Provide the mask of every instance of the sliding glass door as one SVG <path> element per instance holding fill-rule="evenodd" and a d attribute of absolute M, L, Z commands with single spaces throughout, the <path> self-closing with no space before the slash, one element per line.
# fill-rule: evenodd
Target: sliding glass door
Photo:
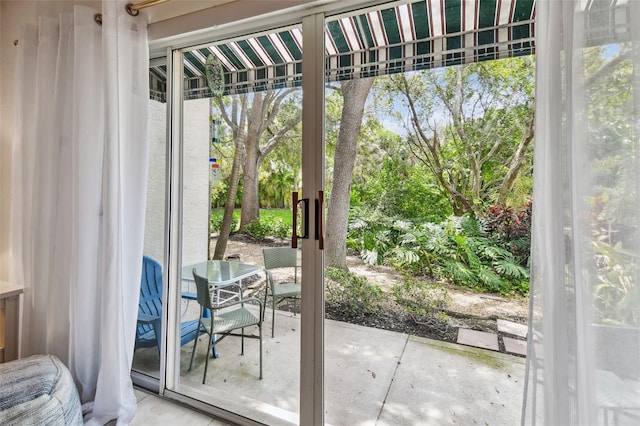
<path fill-rule="evenodd" d="M 385 248 L 410 262 L 415 241 L 406 240 L 406 249 L 384 245 L 401 234 L 402 220 L 385 229 L 382 219 L 349 216 L 368 190 L 369 206 L 379 212 L 412 208 L 423 215 L 434 202 L 418 194 L 407 204 L 398 188 L 412 188 L 402 168 L 411 156 L 416 140 L 438 145 L 434 119 L 424 83 L 416 96 L 407 82 L 422 71 L 534 53 L 532 31 L 535 1 L 474 2 L 362 1 L 315 5 L 217 29 L 189 44 L 181 41 L 180 48 L 167 50 L 168 63 L 152 68 L 168 88 L 166 104 L 158 105 L 159 118 L 166 107 L 170 135 L 165 146 L 159 135 L 157 156 L 150 163 L 166 164 L 166 184 L 160 173 L 148 190 L 165 211 L 149 203 L 155 223 L 166 222 L 164 240 L 145 248 L 145 253 L 159 261 L 162 272 L 162 344 L 136 351 L 134 368 L 157 378 L 163 394 L 235 422 L 258 422 L 268 424 L 361 424 L 378 421 L 410 424 L 442 415 L 442 411 L 408 407 L 403 401 L 416 394 L 409 363 L 402 369 L 400 359 L 416 351 L 409 336 L 349 323 L 345 318 L 366 316 L 380 290 L 364 282 L 365 268 L 345 273 L 349 249 L 356 249 L 371 263 L 381 263 Z M 433 297 L 426 286 L 418 289 L 412 279 L 386 283 L 385 297 L 401 300 L 400 309 L 415 309 L 412 298 Z M 426 127 L 420 129 L 404 98 L 426 103 Z M 265 257 L 265 249 L 286 248 L 279 267 L 293 259 L 294 269 L 274 268 Z M 375 102 L 371 93 L 376 84 L 386 85 Z M 226 325 L 212 333 L 210 327 L 225 318 Z M 363 232 L 347 234 L 350 221 Z M 416 365 L 433 355 L 415 356 Z M 241 339 L 228 333 L 259 337 Z M 422 186 L 426 177 L 413 176 Z M 381 104 L 389 113 L 381 117 Z M 354 182 L 354 168 L 360 180 Z"/>
<path fill-rule="evenodd" d="M 165 257 L 165 243 L 167 175 L 167 137 L 166 58 L 158 58 L 150 60 L 149 127 L 149 168 L 147 184 L 147 200 L 146 205 L 143 271 L 141 279 L 141 284 L 143 296 L 140 305 L 140 313 L 152 316 L 158 325 L 164 313 L 162 297 L 164 285 L 164 272 L 162 267 Z M 161 335 L 156 337 L 154 322 L 145 322 L 141 317 L 136 326 L 136 341 L 132 368 L 134 372 L 133 379 L 136 384 L 157 391 L 159 387 L 161 356 Z M 152 273 L 157 266 L 157 273 Z"/>
<path fill-rule="evenodd" d="M 172 225 L 176 231 L 170 243 L 170 253 L 176 253 L 169 264 L 169 327 L 173 332 L 168 345 L 166 390 L 173 397 L 204 407 L 221 417 L 238 422 L 251 420 L 267 424 L 298 424 L 300 401 L 300 346 L 305 294 L 300 289 L 303 249 L 291 249 L 292 223 L 292 192 L 303 193 L 302 154 L 302 59 L 303 29 L 300 22 L 213 41 L 173 52 L 174 97 L 173 106 L 175 172 L 172 176 Z M 276 253 L 275 266 L 265 253 Z"/>

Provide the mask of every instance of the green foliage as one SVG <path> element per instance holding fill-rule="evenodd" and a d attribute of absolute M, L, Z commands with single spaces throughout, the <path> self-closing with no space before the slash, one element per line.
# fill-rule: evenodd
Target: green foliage
<path fill-rule="evenodd" d="M 360 208 L 352 208 L 348 240 L 349 248 L 358 250 L 365 261 L 371 264 L 391 263 L 414 274 L 424 273 L 465 286 L 505 294 L 521 293 L 526 295 L 528 287 L 529 270 L 513 254 L 507 245 L 491 238 L 487 233 L 482 222 L 472 217 L 451 217 L 439 224 L 429 222 L 418 224 L 396 218 L 388 217 L 381 213 Z"/>
<path fill-rule="evenodd" d="M 441 224 L 422 228 L 420 237 L 426 242 L 425 246 L 434 250 L 438 255 L 442 263 L 434 267 L 435 274 L 443 278 L 447 278 L 459 284 L 505 294 L 517 292 L 525 294 L 528 290 L 528 284 L 529 272 L 527 267 L 521 266 L 519 262 L 507 247 L 499 245 L 488 236 L 481 222 L 471 217 L 452 217 Z"/>
<path fill-rule="evenodd" d="M 257 220 L 251 222 L 243 227 L 243 232 L 252 237 L 259 240 L 265 239 L 267 236 L 276 237 L 282 239 L 289 237 L 291 234 L 291 225 L 286 223 L 282 218 L 275 216 L 263 216 L 261 213 L 261 217 Z"/>
<path fill-rule="evenodd" d="M 247 225 L 243 231 L 254 238 L 259 239 L 263 239 L 268 236 L 282 239 L 289 238 L 291 234 L 292 219 L 290 210 L 286 209 L 262 209 L 260 212 L 260 219 Z M 214 209 L 211 214 L 211 226 L 212 232 L 218 232 L 223 218 L 224 209 Z M 241 212 L 239 208 L 234 210 L 231 231 L 232 233 L 237 231 L 239 225 Z"/>
<path fill-rule="evenodd" d="M 640 321 L 640 296 L 638 286 L 638 252 L 629 248 L 637 247 L 638 199 L 638 177 L 637 170 L 638 152 L 637 143 L 633 142 L 637 137 L 637 124 L 634 87 L 635 69 L 632 59 L 634 47 L 629 43 L 618 43 L 614 45 L 592 47 L 584 50 L 584 96 L 589 118 L 584 120 L 585 128 L 581 129 L 587 142 L 585 158 L 592 161 L 586 167 L 590 172 L 589 215 L 579 221 L 589 224 L 591 233 L 587 243 L 591 245 L 595 269 L 595 282 L 591 290 L 595 322 L 600 324 L 630 326 L 637 327 Z M 575 286 L 584 284 L 576 282 Z"/>
<path fill-rule="evenodd" d="M 285 208 L 291 206 L 291 194 L 292 190 L 295 186 L 295 173 L 294 169 L 284 162 L 269 162 L 263 164 L 260 170 L 259 185 L 259 194 L 260 206 L 263 208 Z M 265 164 L 269 166 L 265 168 Z"/>
<path fill-rule="evenodd" d="M 382 289 L 377 285 L 369 283 L 366 277 L 357 276 L 353 273 L 336 268 L 326 268 L 326 289 L 325 294 L 327 303 L 335 306 L 351 315 L 360 315 L 364 313 L 376 313 L 380 311 L 384 296 Z"/>
<path fill-rule="evenodd" d="M 385 256 L 386 252 L 392 248 L 400 228 L 405 222 L 400 221 L 386 215 L 376 210 L 372 210 L 365 207 L 354 207 L 350 209 L 350 219 L 347 243 L 348 248 L 360 252 L 363 260 L 370 264 L 381 264 Z"/>
<path fill-rule="evenodd" d="M 388 114 L 394 117 L 407 128 L 405 143 L 410 149 L 412 159 L 421 163 L 428 169 L 432 184 L 437 186 L 449 204 L 449 210 L 458 215 L 465 213 L 481 213 L 488 204 L 509 202 L 516 203 L 523 199 L 522 192 L 514 193 L 514 187 L 521 191 L 531 190 L 526 178 L 519 180 L 518 175 L 529 173 L 532 168 L 532 154 L 534 66 L 533 57 L 520 57 L 501 60 L 489 61 L 420 72 L 402 73 L 381 77 L 379 86 L 392 101 L 387 101 Z"/>
<path fill-rule="evenodd" d="M 441 312 L 447 307 L 451 299 L 446 289 L 441 286 L 408 279 L 401 284 L 394 286 L 392 290 L 392 294 L 397 304 L 403 307 L 405 311 L 415 318 L 418 317 L 432 316 Z"/>
<path fill-rule="evenodd" d="M 637 254 L 626 251 L 617 243 L 614 247 L 602 239 L 594 238 L 592 242 L 598 267 L 596 271 L 597 277 L 597 283 L 593 291 L 593 303 L 596 316 L 595 322 L 600 324 L 613 325 L 638 326 L 640 318 L 640 295 L 636 279 L 638 270 L 637 263 Z"/>
<path fill-rule="evenodd" d="M 220 231 L 224 213 L 224 209 L 216 209 L 212 210 L 210 218 L 210 226 L 211 232 L 218 232 Z M 236 231 L 239 225 L 240 219 L 240 210 L 236 209 L 233 215 L 231 227 L 231 231 L 232 233 Z"/>
<path fill-rule="evenodd" d="M 360 177 L 361 182 L 354 182 L 353 191 L 357 192 L 360 203 L 376 209 L 389 216 L 394 216 L 432 221 L 441 221 L 452 213 L 448 197 L 443 194 L 435 182 L 431 173 L 422 164 L 412 165 L 405 159 L 394 156 L 382 160 L 381 168 L 374 173 L 370 173 Z"/>

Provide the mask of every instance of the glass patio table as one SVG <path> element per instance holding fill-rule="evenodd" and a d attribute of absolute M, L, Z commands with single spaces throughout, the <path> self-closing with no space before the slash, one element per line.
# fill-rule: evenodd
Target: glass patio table
<path fill-rule="evenodd" d="M 232 300 L 237 297 L 242 298 L 242 280 L 261 273 L 263 270 L 262 266 L 233 261 L 211 260 L 182 267 L 181 277 L 183 281 L 190 282 L 194 282 L 193 273 L 194 268 L 199 276 L 206 277 L 215 290 L 213 303 L 219 304 L 223 304 Z M 192 296 L 192 300 L 197 300 L 195 293 L 183 293 L 183 298 L 188 298 Z"/>
<path fill-rule="evenodd" d="M 188 265 L 183 267 L 181 271 L 181 277 L 182 281 L 190 283 L 195 281 L 193 275 L 193 268 L 200 277 L 206 277 L 214 289 L 212 304 L 221 305 L 232 301 L 235 299 L 242 300 L 242 281 L 247 278 L 260 274 L 263 270 L 262 266 L 234 261 L 211 260 Z M 182 298 L 189 300 L 197 300 L 197 293 L 191 292 L 182 292 Z M 213 357 L 216 358 L 219 356 L 214 346 Z M 206 318 L 209 314 L 209 310 L 205 310 L 204 315 Z"/>

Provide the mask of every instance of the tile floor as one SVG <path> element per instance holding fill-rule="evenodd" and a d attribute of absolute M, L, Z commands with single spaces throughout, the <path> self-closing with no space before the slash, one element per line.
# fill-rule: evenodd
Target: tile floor
<path fill-rule="evenodd" d="M 130 426 L 144 426 L 148 425 L 161 426 L 175 426 L 179 425 L 198 426 L 225 426 L 230 424 L 213 418 L 207 415 L 181 405 L 177 403 L 139 389 L 135 389 L 138 405 L 137 412 Z"/>

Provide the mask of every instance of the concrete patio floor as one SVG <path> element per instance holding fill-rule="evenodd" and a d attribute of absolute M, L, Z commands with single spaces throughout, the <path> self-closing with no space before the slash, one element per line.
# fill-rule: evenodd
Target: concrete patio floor
<path fill-rule="evenodd" d="M 513 425 L 520 423 L 524 377 L 525 360 L 515 356 L 335 321 L 327 320 L 325 324 L 325 423 L 336 425 Z M 263 380 L 258 379 L 258 340 L 245 340 L 245 356 L 240 356 L 240 339 L 229 337 L 218 344 L 220 357 L 209 361 L 206 385 L 202 384 L 206 346 L 204 336 L 199 343 L 193 370 L 188 372 L 192 344 L 185 345 L 181 351 L 181 375 L 179 392 L 269 425 L 298 424 L 300 316 L 277 311 L 275 339 L 270 336 L 270 311 L 264 326 Z M 134 367 L 142 371 L 152 363 L 157 365 L 157 352 L 147 349 L 137 351 Z"/>

